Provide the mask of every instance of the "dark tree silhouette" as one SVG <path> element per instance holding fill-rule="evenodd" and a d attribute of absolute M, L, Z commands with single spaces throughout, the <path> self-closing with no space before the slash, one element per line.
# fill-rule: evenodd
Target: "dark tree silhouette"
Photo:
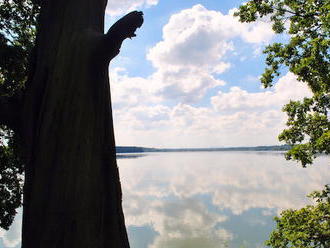
<path fill-rule="evenodd" d="M 134 33 L 143 23 L 143 12 L 134 11 L 125 16 L 113 25 L 105 35 L 103 31 L 106 0 L 42 0 L 36 43 L 26 88 L 21 97 L 1 99 L 0 124 L 4 124 L 20 134 L 24 149 L 25 173 L 22 244 L 22 248 L 53 248 L 112 247 L 116 248 L 129 247 L 121 204 L 122 198 L 116 158 L 108 73 L 108 64 L 119 52 L 124 39 L 134 37 Z"/>

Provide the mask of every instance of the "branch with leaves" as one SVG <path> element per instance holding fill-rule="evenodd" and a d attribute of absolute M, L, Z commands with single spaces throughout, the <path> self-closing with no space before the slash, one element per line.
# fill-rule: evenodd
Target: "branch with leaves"
<path fill-rule="evenodd" d="M 292 146 L 292 149 L 287 153 L 286 158 L 300 161 L 304 167 L 305 166 L 312 163 L 317 154 L 322 153 L 329 154 L 330 140 L 329 108 L 330 75 L 330 1 L 316 0 L 251 0 L 241 6 L 235 14 L 239 17 L 241 22 L 253 22 L 261 18 L 268 18 L 273 23 L 272 27 L 275 33 L 284 33 L 288 35 L 289 39 L 287 43 L 275 43 L 267 46 L 264 52 L 267 56 L 265 70 L 261 77 L 261 83 L 266 87 L 271 87 L 278 76 L 280 75 L 282 66 L 286 67 L 297 76 L 297 79 L 303 83 L 307 84 L 313 93 L 313 98 L 306 98 L 302 101 L 292 101 L 283 108 L 283 111 L 287 113 L 289 118 L 287 124 L 288 128 L 280 134 L 279 139 Z"/>
<path fill-rule="evenodd" d="M 310 194 L 308 197 L 313 199 L 317 202 L 313 205 L 307 205 L 307 206 L 297 210 L 291 209 L 283 211 L 280 217 L 275 217 L 276 227 L 272 232 L 268 241 L 266 241 L 266 245 L 275 248 L 293 248 L 297 247 L 310 248 L 326 248 L 330 246 L 330 188 L 327 184 L 322 191 L 316 191 Z"/>

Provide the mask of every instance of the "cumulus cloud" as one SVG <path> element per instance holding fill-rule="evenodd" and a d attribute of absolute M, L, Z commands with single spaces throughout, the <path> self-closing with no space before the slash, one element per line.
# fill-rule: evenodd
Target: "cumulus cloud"
<path fill-rule="evenodd" d="M 217 95 L 211 98 L 211 101 L 214 107 L 218 111 L 246 111 L 251 110 L 274 109 L 278 110 L 285 104 L 292 100 L 300 100 L 304 97 L 311 96 L 312 93 L 306 84 L 297 81 L 296 76 L 291 73 L 287 73 L 285 76 L 281 77 L 274 87 L 273 89 L 262 92 L 254 93 L 250 93 L 238 87 L 232 87 L 229 92 L 225 93 L 219 91 Z"/>
<path fill-rule="evenodd" d="M 226 15 L 220 12 L 206 9 L 202 4 L 198 4 L 189 9 L 186 9 L 176 14 L 172 15 L 168 23 L 163 27 L 163 40 L 156 44 L 149 52 L 147 56 L 152 62 L 155 67 L 160 68 L 176 69 L 183 66 L 202 67 L 211 72 L 223 71 L 229 66 L 223 60 L 226 54 L 234 49 L 231 39 L 238 37 L 249 43 L 265 43 L 270 41 L 274 34 L 271 30 L 271 24 L 261 21 L 252 24 L 240 23 L 237 18 L 233 17 L 233 10 Z"/>
<path fill-rule="evenodd" d="M 124 68 L 114 68 L 110 72 L 112 92 L 114 92 L 113 96 L 113 100 L 117 108 L 121 108 L 131 106 L 135 106 L 138 104 L 153 104 L 168 100 L 178 100 L 187 103 L 195 103 L 205 96 L 206 92 L 212 88 L 225 85 L 225 81 L 217 79 L 212 75 L 204 71 L 197 68 L 182 68 L 176 71 L 159 70 L 147 78 L 137 77 L 129 77 Z"/>
<path fill-rule="evenodd" d="M 266 43 L 270 41 L 274 34 L 271 30 L 269 23 L 261 21 L 251 24 L 241 23 L 233 15 L 233 10 L 226 14 L 216 11 L 208 10 L 199 3 L 191 8 L 183 10 L 176 14 L 172 15 L 169 21 L 163 28 L 163 36 L 162 40 L 149 50 L 147 56 L 157 71 L 153 76 L 154 81 L 158 85 L 160 89 L 157 93 L 165 99 L 172 99 L 179 100 L 185 103 L 195 103 L 203 97 L 209 89 L 226 84 L 225 82 L 214 77 L 229 69 L 231 65 L 227 60 L 228 54 L 234 50 L 233 38 L 239 38 L 246 42 L 256 44 Z"/>
<path fill-rule="evenodd" d="M 227 93 L 220 89 L 228 83 L 221 79 L 221 74 L 229 69 L 231 65 L 228 61 L 228 54 L 235 52 L 235 38 L 254 45 L 264 44 L 270 41 L 274 35 L 268 23 L 263 21 L 248 24 L 239 22 L 233 15 L 233 9 L 227 14 L 207 9 L 199 4 L 187 9 L 183 10 L 173 15 L 163 29 L 163 38 L 147 52 L 147 56 L 156 70 L 147 77 L 130 77 L 123 68 L 113 68 L 110 74 L 116 136 L 117 144 L 126 145 L 181 147 L 202 147 L 275 144 L 279 133 L 285 126 L 286 116 L 281 111 L 282 106 L 291 99 L 298 99 L 311 94 L 305 85 L 297 81 L 293 74 L 284 75 L 272 89 L 251 93 L 237 86 L 231 87 Z"/>
<path fill-rule="evenodd" d="M 286 116 L 281 110 L 284 104 L 292 100 L 297 100 L 312 94 L 307 86 L 297 80 L 293 74 L 289 73 L 280 78 L 273 88 L 262 92 L 250 93 L 238 87 L 233 87 L 227 92 L 219 91 L 211 100 L 211 106 L 199 107 L 184 103 L 178 103 L 172 106 L 165 105 L 156 93 L 150 93 L 154 98 L 148 97 L 148 83 L 144 82 L 146 89 L 137 94 L 131 99 L 129 95 L 122 95 L 117 104 L 115 96 L 114 106 L 123 105 L 122 101 L 126 101 L 127 108 L 115 108 L 114 115 L 117 139 L 123 144 L 134 144 L 144 146 L 154 146 L 183 147 L 203 147 L 249 145 L 275 144 L 279 133 L 285 126 Z M 138 87 L 132 81 L 130 88 Z M 117 95 L 115 87 L 112 95 Z M 156 86 L 154 90 L 159 90 Z"/>
<path fill-rule="evenodd" d="M 160 97 L 164 100 L 178 100 L 185 103 L 194 103 L 198 102 L 201 98 L 205 96 L 206 92 L 210 89 L 218 86 L 222 86 L 226 84 L 223 80 L 216 79 L 214 76 L 206 71 L 199 68 L 187 68 L 183 67 L 175 71 L 165 70 L 162 69 L 156 72 L 153 76 L 153 82 L 158 88 L 155 94 Z"/>
<path fill-rule="evenodd" d="M 120 0 L 122 1 L 114 0 L 109 0 L 106 9 L 106 13 L 113 16 L 124 14 L 129 12 L 135 10 L 156 5 L 158 4 L 158 0 Z"/>
<path fill-rule="evenodd" d="M 136 104 L 139 102 L 144 102 L 147 97 L 153 96 L 152 102 L 159 101 L 165 101 L 180 102 L 188 104 L 196 103 L 202 99 L 210 89 L 225 85 L 225 81 L 221 80 L 218 76 L 230 68 L 231 64 L 227 61 L 226 56 L 235 49 L 232 39 L 239 38 L 246 42 L 258 44 L 268 42 L 273 36 L 269 24 L 259 21 L 252 24 L 240 23 L 233 15 L 232 11 L 225 15 L 220 12 L 206 9 L 203 5 L 198 4 L 189 9 L 185 9 L 171 16 L 168 23 L 163 27 L 163 39 L 147 51 L 147 58 L 155 68 L 155 72 L 146 78 L 128 77 L 123 70 L 115 69 L 111 76 L 114 82 L 122 82 L 117 88 L 117 101 L 115 101 L 118 106 L 125 104 L 123 100 L 120 102 L 119 98 L 124 100 L 130 104 Z M 149 5 L 156 2 L 134 1 L 136 2 L 124 1 L 120 6 L 137 5 L 149 3 Z M 116 87 L 116 83 L 112 84 Z"/>
<path fill-rule="evenodd" d="M 121 140 L 121 144 L 132 144 L 144 146 L 159 147 L 208 147 L 227 146 L 273 144 L 277 142 L 276 137 L 284 124 L 285 118 L 284 114 L 278 111 L 256 112 L 238 112 L 226 115 L 222 115 L 207 108 L 195 107 L 183 104 L 179 104 L 172 108 L 161 105 L 150 107 L 146 106 L 132 109 L 125 113 L 121 111 L 115 113 L 115 127 L 117 140 Z M 158 116 L 157 120 L 153 120 L 154 113 L 160 110 L 164 112 Z M 143 115 L 139 114 L 143 111 Z"/>
<path fill-rule="evenodd" d="M 129 77 L 126 72 L 125 68 L 115 68 L 110 71 L 111 83 L 110 83 L 112 95 L 112 101 L 115 109 L 123 109 L 134 106 L 141 105 L 151 104 L 160 102 L 161 100 L 155 93 L 158 89 L 151 78 L 135 77 Z"/>

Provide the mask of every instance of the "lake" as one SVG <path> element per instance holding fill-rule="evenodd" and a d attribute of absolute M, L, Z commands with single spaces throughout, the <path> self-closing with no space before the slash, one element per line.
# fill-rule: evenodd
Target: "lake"
<path fill-rule="evenodd" d="M 265 247 L 263 244 L 274 226 L 273 217 L 285 208 L 299 208 L 310 202 L 304 197 L 313 190 L 322 189 L 323 185 L 330 182 L 329 164 L 330 158 L 323 155 L 317 159 L 314 166 L 309 168 L 302 168 L 295 163 L 286 161 L 281 152 L 183 152 L 181 153 L 149 153 L 144 156 L 118 159 L 122 183 L 124 199 L 124 209 L 131 247 L 138 248 L 217 248 L 225 247 L 238 248 L 254 248 Z"/>
<path fill-rule="evenodd" d="M 281 152 L 180 152 L 176 153 L 159 153 L 123 154 L 118 156 L 118 161 L 123 191 L 123 203 L 126 221 L 131 248 L 221 248 L 225 247 L 236 248 L 262 248 L 265 241 L 274 226 L 273 217 L 285 208 L 299 208 L 310 202 L 304 196 L 314 190 L 322 189 L 323 185 L 330 182 L 329 164 L 330 158 L 322 155 L 315 162 L 314 166 L 307 168 L 302 168 L 294 162 L 286 161 Z M 19 213 L 9 232 L 0 231 L 0 248 L 19 247 L 21 213 Z"/>

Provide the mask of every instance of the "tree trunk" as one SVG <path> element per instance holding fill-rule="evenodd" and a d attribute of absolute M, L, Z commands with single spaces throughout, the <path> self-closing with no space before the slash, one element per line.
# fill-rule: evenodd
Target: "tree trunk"
<path fill-rule="evenodd" d="M 123 248 L 129 247 L 121 203 L 121 190 L 116 158 L 108 75 L 108 64 L 113 57 L 118 54 L 121 43 L 125 38 L 134 36 L 135 29 L 142 25 L 142 13 L 135 12 L 135 18 L 118 22 L 105 36 L 103 31 L 106 0 L 47 0 L 42 7 L 37 38 L 36 52 L 34 69 L 26 90 L 23 111 L 23 137 L 28 148 L 24 192 L 22 247 L 27 248 L 95 248 L 104 247 Z"/>

